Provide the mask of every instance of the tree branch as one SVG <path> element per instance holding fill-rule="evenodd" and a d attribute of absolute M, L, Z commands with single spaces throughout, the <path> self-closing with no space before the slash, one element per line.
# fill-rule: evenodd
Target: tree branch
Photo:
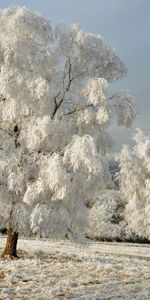
<path fill-rule="evenodd" d="M 61 89 L 58 93 L 54 98 L 55 107 L 51 118 L 53 119 L 62 103 L 66 94 L 69 90 L 73 79 L 71 77 L 71 65 L 70 58 L 68 59 L 69 63 L 68 76 L 68 83 L 66 88 L 58 104 L 57 99 L 61 93 Z M 64 87 L 64 82 L 66 77 L 66 73 L 63 79 L 63 85 Z"/>
<path fill-rule="evenodd" d="M 15 148 L 16 147 L 17 149 L 20 145 L 17 140 L 18 140 L 19 134 L 20 132 L 17 124 L 15 122 L 14 124 L 13 131 L 12 132 L 7 130 L 4 128 L 3 129 L 0 125 L 0 130 L 3 131 L 9 135 L 9 136 L 14 137 Z"/>
<path fill-rule="evenodd" d="M 73 110 L 67 113 L 64 113 L 64 115 L 67 115 L 74 114 L 74 113 L 82 111 L 89 107 L 93 107 L 93 104 L 90 104 L 85 107 L 80 108 L 76 108 Z"/>
<path fill-rule="evenodd" d="M 68 74 L 68 83 L 66 88 L 58 104 L 57 99 L 61 93 L 61 89 L 58 93 L 54 98 L 54 101 L 55 107 L 51 117 L 53 120 L 59 108 L 64 100 L 64 98 L 66 94 L 69 90 L 72 82 L 77 78 L 91 71 L 91 70 L 84 71 L 78 74 L 73 77 L 71 77 L 72 66 L 70 60 L 70 58 L 68 58 L 69 65 Z M 64 114 L 65 115 L 73 114 L 75 112 L 79 110 L 72 110 L 74 111 Z M 65 80 L 66 76 L 66 73 L 63 79 L 63 87 L 64 85 Z M 99 68 L 99 66 L 95 66 L 93 69 L 93 70 Z M 113 96 L 107 99 L 108 101 L 114 98 Z"/>

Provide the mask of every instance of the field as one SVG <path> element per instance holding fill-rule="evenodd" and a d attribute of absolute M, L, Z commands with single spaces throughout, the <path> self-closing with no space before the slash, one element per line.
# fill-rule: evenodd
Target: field
<path fill-rule="evenodd" d="M 68 299 L 89 300 L 103 299 L 108 300 L 115 299 L 140 299 L 138 300 L 150 299 L 150 245 L 143 244 L 111 243 L 88 243 L 85 245 L 63 241 L 27 240 L 20 239 L 18 246 L 20 259 L 11 261 L 0 261 L 0 300 L 16 300 L 20 299 L 25 300 L 64 300 Z M 5 241 L 4 238 L 0 238 L 0 249 L 1 251 Z"/>

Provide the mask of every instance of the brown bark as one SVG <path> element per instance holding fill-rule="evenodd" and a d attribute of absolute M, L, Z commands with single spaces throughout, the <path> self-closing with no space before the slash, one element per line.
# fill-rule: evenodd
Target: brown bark
<path fill-rule="evenodd" d="M 10 227 L 7 232 L 7 239 L 4 251 L 2 255 L 3 258 L 5 258 L 9 257 L 13 259 L 14 258 L 18 258 L 17 253 L 17 245 L 18 237 L 18 233 L 13 231 L 14 230 Z"/>

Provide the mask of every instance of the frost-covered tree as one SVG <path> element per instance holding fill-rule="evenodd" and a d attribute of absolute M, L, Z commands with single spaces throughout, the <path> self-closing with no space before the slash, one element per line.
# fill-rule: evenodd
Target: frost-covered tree
<path fill-rule="evenodd" d="M 88 215 L 89 225 L 86 231 L 86 235 L 91 239 L 96 240 L 103 240 L 107 241 L 120 240 L 120 241 L 127 240 L 132 238 L 132 233 L 127 224 L 127 222 L 125 219 L 125 212 L 126 202 L 122 195 L 120 191 L 109 189 L 111 190 L 106 190 L 102 191 L 100 195 L 96 197 L 87 203 L 87 211 Z"/>
<path fill-rule="evenodd" d="M 134 139 L 136 143 L 135 147 L 131 151 L 128 146 L 124 146 L 120 158 L 120 168 L 121 166 L 120 177 L 121 189 L 128 203 L 126 209 L 126 218 L 129 225 L 134 232 L 138 235 L 144 238 L 150 239 L 150 138 L 144 134 L 141 130 L 137 130 L 136 135 L 135 133 Z"/>
<path fill-rule="evenodd" d="M 117 113 L 119 124 L 129 126 L 136 113 L 132 97 L 126 92 L 116 94 L 112 96 L 107 97 L 107 87 L 110 83 L 119 79 L 126 74 L 127 69 L 117 56 L 113 48 L 109 45 L 98 35 L 84 32 L 79 25 L 66 26 L 61 24 L 54 27 L 46 20 L 37 14 L 33 13 L 22 7 L 13 7 L 0 11 L 0 211 L 8 226 L 8 236 L 4 255 L 16 256 L 16 245 L 19 232 L 25 234 L 31 233 L 49 236 L 55 234 L 62 237 L 68 234 L 75 234 L 82 231 L 86 225 L 86 215 L 84 205 L 85 198 L 92 197 L 95 190 L 105 186 L 106 182 L 110 180 L 107 164 L 102 155 L 110 149 L 110 139 L 107 131 L 113 111 Z"/>

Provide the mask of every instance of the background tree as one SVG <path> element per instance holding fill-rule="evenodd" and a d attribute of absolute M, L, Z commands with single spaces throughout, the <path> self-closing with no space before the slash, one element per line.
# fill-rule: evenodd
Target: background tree
<path fill-rule="evenodd" d="M 101 194 L 96 196 L 92 200 L 87 203 L 87 211 L 88 215 L 89 225 L 87 229 L 86 234 L 91 240 L 106 241 L 122 241 L 134 239 L 134 237 L 129 227 L 125 218 L 125 212 L 126 202 L 120 191 L 111 189 L 107 190 L 101 191 Z"/>
<path fill-rule="evenodd" d="M 0 188 L 0 210 L 8 226 L 8 237 L 4 255 L 16 256 L 16 246 L 18 233 L 28 234 L 32 231 L 33 233 L 48 236 L 55 234 L 62 237 L 66 235 L 82 232 L 86 225 L 86 216 L 84 204 L 85 200 L 106 185 L 110 178 L 107 164 L 103 156 L 110 148 L 111 142 L 107 131 L 113 111 L 117 113 L 119 124 L 129 126 L 136 113 L 132 97 L 126 92 L 116 94 L 112 96 L 107 96 L 107 85 L 121 78 L 127 71 L 126 67 L 117 56 L 113 48 L 109 45 L 98 35 L 84 32 L 78 24 L 68 27 L 63 24 L 53 27 L 50 22 L 24 8 L 18 7 L 12 7 L 0 12 Z"/>
<path fill-rule="evenodd" d="M 135 233 L 141 237 L 145 238 L 150 239 L 150 141 L 149 137 L 145 135 L 141 130 L 137 130 L 137 132 L 134 137 L 136 144 L 134 148 L 130 150 L 128 146 L 124 146 L 120 158 L 120 168 L 121 166 L 120 175 L 121 191 L 122 191 L 128 203 L 126 209 L 126 219 L 130 227 Z"/>

